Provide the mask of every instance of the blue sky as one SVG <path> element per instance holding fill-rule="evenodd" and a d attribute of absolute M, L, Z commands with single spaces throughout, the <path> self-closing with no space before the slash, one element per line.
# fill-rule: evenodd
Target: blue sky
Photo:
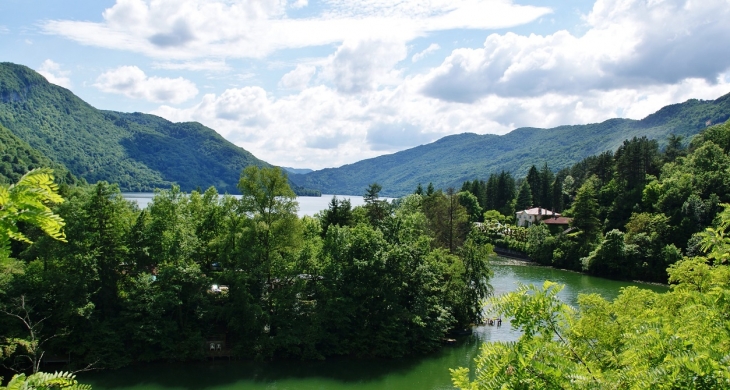
<path fill-rule="evenodd" d="M 730 92 L 730 0 L 599 0 L 595 1 L 465 0 L 75 0 L 2 0 L 0 8 L 0 60 L 19 63 L 37 70 L 52 82 L 67 88 L 97 108 L 152 113 L 174 121 L 199 121 L 260 158 L 277 165 L 315 169 L 333 167 L 427 143 L 447 135 L 466 132 L 502 134 L 522 126 L 547 127 L 598 122 L 614 117 L 641 118 L 666 105 L 693 98 L 714 99 Z"/>

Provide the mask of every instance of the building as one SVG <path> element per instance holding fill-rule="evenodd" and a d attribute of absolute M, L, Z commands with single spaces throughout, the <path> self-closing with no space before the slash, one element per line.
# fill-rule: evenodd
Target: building
<path fill-rule="evenodd" d="M 548 218 L 557 218 L 561 217 L 561 214 L 539 207 L 529 209 L 520 211 L 516 213 L 516 218 L 517 226 L 528 227 L 533 225 Z"/>

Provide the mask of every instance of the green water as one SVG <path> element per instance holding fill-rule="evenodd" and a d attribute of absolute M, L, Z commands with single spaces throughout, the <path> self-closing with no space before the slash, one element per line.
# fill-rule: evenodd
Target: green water
<path fill-rule="evenodd" d="M 506 320 L 501 327 L 483 326 L 475 328 L 473 335 L 461 337 L 455 345 L 446 346 L 440 351 L 431 355 L 405 359 L 383 360 L 332 359 L 321 362 L 297 361 L 279 361 L 271 363 L 262 363 L 243 361 L 215 361 L 179 364 L 153 364 L 131 367 L 119 370 L 80 374 L 79 378 L 82 382 L 91 384 L 95 390 L 111 389 L 138 390 L 158 390 L 192 389 L 196 390 L 259 389 L 275 390 L 302 389 L 306 390 L 369 389 L 452 389 L 448 368 L 471 365 L 481 342 L 491 340 L 515 340 L 519 335 L 511 329 Z M 576 273 L 506 261 L 497 261 L 493 264 L 494 276 L 491 281 L 495 295 L 514 290 L 517 282 L 540 284 L 547 279 L 566 285 L 559 297 L 569 304 L 576 305 L 578 293 L 598 293 L 609 299 L 617 295 L 621 287 L 633 285 L 664 292 L 666 287 L 614 281 L 587 276 Z"/>

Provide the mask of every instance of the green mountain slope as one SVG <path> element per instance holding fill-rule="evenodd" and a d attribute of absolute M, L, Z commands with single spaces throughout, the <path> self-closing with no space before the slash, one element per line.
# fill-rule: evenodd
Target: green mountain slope
<path fill-rule="evenodd" d="M 185 191 L 215 185 L 220 192 L 236 193 L 241 170 L 247 165 L 270 166 L 247 151 L 230 143 L 214 131 L 198 123 L 173 123 L 156 116 L 137 113 L 132 114 L 98 110 L 86 103 L 69 91 L 49 83 L 43 77 L 27 67 L 9 63 L 0 63 L 0 123 L 20 139 L 55 163 L 67 167 L 71 173 L 92 183 L 102 180 L 118 183 L 123 191 L 148 191 L 160 187 L 164 188 L 176 183 Z"/>
<path fill-rule="evenodd" d="M 519 177 L 523 176 L 532 165 L 541 166 L 545 161 L 553 171 L 568 167 L 584 158 L 608 150 L 615 150 L 624 140 L 637 136 L 645 136 L 663 142 L 669 134 L 683 135 L 688 138 L 696 134 L 710 123 L 720 123 L 730 118 L 730 93 L 713 101 L 690 100 L 684 103 L 667 106 L 642 120 L 614 119 L 595 124 L 556 127 L 551 129 L 519 128 L 503 136 L 474 134 L 468 133 L 445 137 L 433 143 L 335 168 L 319 170 L 305 175 L 291 175 L 292 180 L 300 185 L 319 189 L 324 193 L 361 195 L 370 183 L 377 182 L 383 186 L 382 196 L 400 196 L 412 192 L 420 182 L 425 185 L 432 181 L 436 188 L 459 187 L 463 181 L 477 178 L 485 179 L 492 173 L 503 170 L 511 172 Z"/>
<path fill-rule="evenodd" d="M 54 162 L 16 136 L 6 128 L 0 125 L 0 182 L 7 184 L 16 183 L 22 175 L 35 168 L 48 167 L 53 168 L 56 180 L 61 183 L 72 184 L 77 182 L 76 178 L 63 166 Z"/>

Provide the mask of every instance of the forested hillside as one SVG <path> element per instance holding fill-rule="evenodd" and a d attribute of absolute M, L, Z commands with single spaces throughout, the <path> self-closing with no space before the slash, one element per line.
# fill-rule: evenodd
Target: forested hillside
<path fill-rule="evenodd" d="M 49 83 L 45 78 L 25 66 L 8 63 L 0 63 L 0 124 L 58 166 L 63 165 L 73 174 L 91 183 L 102 180 L 119 184 L 122 191 L 150 191 L 156 188 L 168 188 L 175 182 L 184 190 L 215 186 L 222 192 L 237 193 L 236 184 L 244 167 L 251 165 L 266 167 L 271 166 L 245 150 L 230 143 L 214 131 L 198 123 L 174 123 L 153 115 L 98 110 L 81 100 L 68 90 Z"/>
<path fill-rule="evenodd" d="M 587 157 L 618 148 L 624 140 L 644 136 L 664 142 L 671 133 L 688 139 L 710 124 L 722 123 L 730 117 L 730 94 L 712 101 L 690 100 L 686 102 L 668 106 L 641 120 L 613 119 L 597 124 L 562 126 L 550 129 L 520 128 L 502 136 L 491 135 L 463 134 L 445 137 L 433 143 L 420 146 L 393 154 L 366 160 L 336 168 L 320 170 L 304 175 L 292 175 L 292 180 L 298 184 L 320 189 L 323 193 L 358 194 L 369 184 L 375 182 L 383 185 L 383 194 L 387 196 L 399 196 L 413 191 L 419 183 L 425 185 L 432 181 L 436 188 L 459 187 L 464 180 L 485 179 L 492 173 L 497 173 L 503 170 L 519 177 L 525 175 L 532 165 L 542 166 L 546 161 L 552 170 L 567 168 Z"/>
<path fill-rule="evenodd" d="M 0 125 L 0 183 L 5 183 L 7 184 L 16 182 L 22 175 L 35 168 L 49 167 L 55 169 L 58 182 L 70 184 L 76 183 L 77 179 L 63 166 L 52 161 L 41 153 L 31 147 L 25 142 L 17 137 L 6 128 Z"/>

